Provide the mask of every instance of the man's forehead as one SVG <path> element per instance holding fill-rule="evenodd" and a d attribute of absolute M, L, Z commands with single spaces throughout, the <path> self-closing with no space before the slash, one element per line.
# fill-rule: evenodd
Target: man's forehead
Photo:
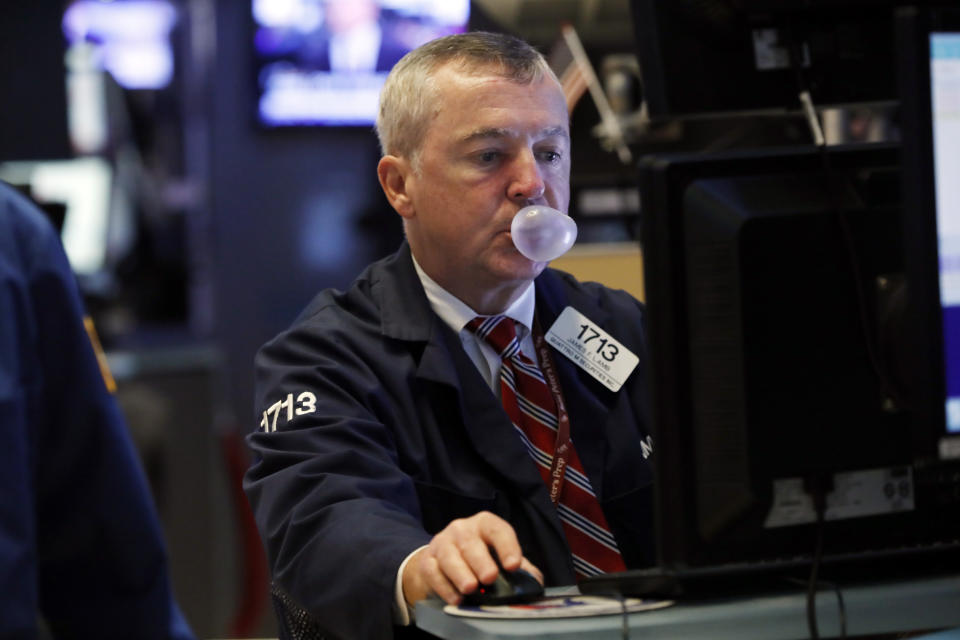
<path fill-rule="evenodd" d="M 506 73 L 500 65 L 490 64 L 478 66 L 472 66 L 456 61 L 448 61 L 433 69 L 430 75 L 432 83 L 441 93 L 450 92 L 459 92 L 468 87 L 474 87 L 491 84 L 530 90 L 534 90 L 548 85 L 562 97 L 563 91 L 557 80 L 546 72 L 538 75 L 524 78 L 518 78 Z"/>
<path fill-rule="evenodd" d="M 518 138 L 522 136 L 525 137 L 529 134 L 509 127 L 479 127 L 468 132 L 462 138 L 463 142 L 471 142 L 477 140 L 504 139 Z M 549 126 L 532 132 L 531 137 L 538 140 L 559 138 L 565 141 L 569 141 L 569 134 L 566 127 L 562 126 Z"/>

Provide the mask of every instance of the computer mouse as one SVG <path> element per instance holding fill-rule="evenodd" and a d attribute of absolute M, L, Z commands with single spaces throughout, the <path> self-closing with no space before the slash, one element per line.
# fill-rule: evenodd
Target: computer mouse
<path fill-rule="evenodd" d="M 493 583 L 489 585 L 481 584 L 474 592 L 464 595 L 461 605 L 469 606 L 500 605 L 530 602 L 543 596 L 544 592 L 543 587 L 532 574 L 523 569 L 508 571 L 501 567 L 497 576 Z"/>

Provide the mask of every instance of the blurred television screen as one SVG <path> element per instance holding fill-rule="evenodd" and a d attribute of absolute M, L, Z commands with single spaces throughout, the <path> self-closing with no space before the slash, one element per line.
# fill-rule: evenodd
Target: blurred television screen
<path fill-rule="evenodd" d="M 257 83 L 257 121 L 266 127 L 341 125 L 369 126 L 375 121 L 379 92 L 389 70 L 407 52 L 432 39 L 466 30 L 469 17 L 469 0 L 252 0 Z"/>
<path fill-rule="evenodd" d="M 174 75 L 174 56 L 169 34 L 177 22 L 177 12 L 170 0 L 131 0 L 108 3 L 95 0 L 76 0 L 69 5 L 64 14 L 62 26 L 64 34 L 71 46 L 83 43 L 90 43 L 96 46 L 98 68 L 108 71 L 121 86 L 127 89 L 161 89 L 169 85 Z"/>

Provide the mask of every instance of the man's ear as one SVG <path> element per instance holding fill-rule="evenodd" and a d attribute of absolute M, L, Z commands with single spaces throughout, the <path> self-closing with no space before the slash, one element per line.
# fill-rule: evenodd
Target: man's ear
<path fill-rule="evenodd" d="M 377 167 L 378 178 L 382 188 L 391 206 L 405 219 L 414 218 L 415 212 L 409 191 L 412 187 L 413 173 L 410 164 L 406 159 L 390 155 L 385 155 L 380 160 Z"/>

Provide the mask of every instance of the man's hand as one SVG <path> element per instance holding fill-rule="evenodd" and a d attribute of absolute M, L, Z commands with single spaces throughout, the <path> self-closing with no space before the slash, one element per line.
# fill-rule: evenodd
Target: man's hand
<path fill-rule="evenodd" d="M 434 592 L 448 604 L 459 604 L 463 595 L 474 591 L 480 585 L 493 583 L 498 573 L 498 568 L 491 554 L 491 549 L 495 552 L 504 569 L 511 571 L 520 568 L 527 570 L 543 583 L 542 573 L 523 556 L 513 528 L 504 520 L 489 512 L 481 512 L 471 517 L 452 521 L 447 527 L 435 535 L 428 546 L 415 553 L 405 566 L 402 578 L 404 596 L 410 606 Z"/>

